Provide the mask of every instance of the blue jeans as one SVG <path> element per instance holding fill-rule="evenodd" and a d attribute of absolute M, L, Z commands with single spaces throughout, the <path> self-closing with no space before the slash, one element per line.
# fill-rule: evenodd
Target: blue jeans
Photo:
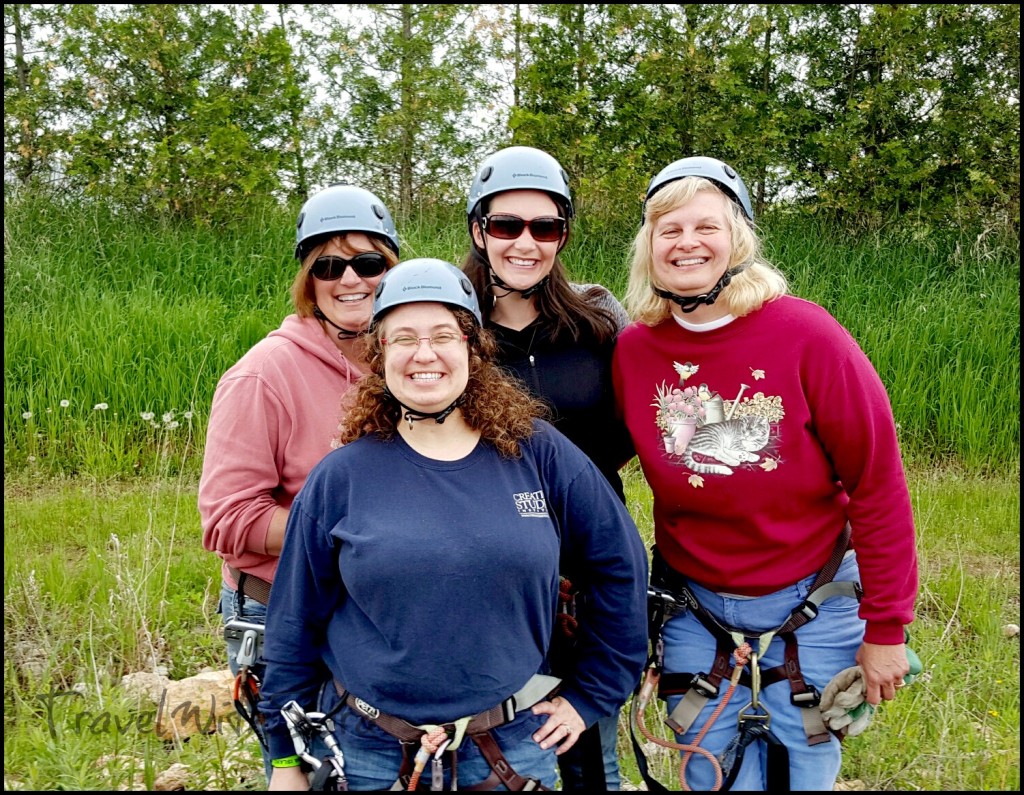
<path fill-rule="evenodd" d="M 856 664 L 855 656 L 864 636 L 864 622 L 858 617 L 858 602 L 852 597 L 830 597 L 820 606 L 818 616 L 796 631 L 800 670 L 805 680 L 821 692 L 837 673 Z M 789 755 L 790 786 L 792 790 L 832 791 L 840 768 L 842 747 L 836 738 L 814 746 L 808 746 L 799 707 L 791 705 L 789 682 L 784 679 L 761 690 L 760 702 L 770 715 L 770 730 L 785 745 Z M 775 593 L 755 598 L 732 597 L 712 592 L 691 582 L 691 589 L 702 606 L 724 626 L 744 630 L 755 652 L 758 642 L 749 637 L 778 628 L 805 598 L 814 579 L 813 575 Z M 716 641 L 690 611 L 667 622 L 663 628 L 666 672 L 709 672 L 715 656 Z M 717 756 L 737 733 L 738 713 L 751 702 L 750 689 L 738 684 L 728 703 L 699 745 Z M 748 747 L 732 790 L 763 791 L 767 789 L 765 745 L 759 740 Z M 714 770 L 709 760 L 694 752 L 687 763 L 686 782 L 692 790 L 710 790 L 714 783 Z M 691 744 L 727 691 L 729 682 L 723 679 L 718 698 L 709 700 L 685 735 L 677 735 L 678 742 Z M 783 663 L 784 642 L 776 636 L 761 660 L 762 672 Z M 859 571 L 854 553 L 847 555 L 834 579 L 838 581 L 859 581 Z M 683 696 L 669 697 L 666 707 L 671 711 Z"/>
<path fill-rule="evenodd" d="M 253 598 L 246 597 L 240 606 L 238 592 L 222 582 L 222 586 L 218 611 L 222 614 L 225 625 L 235 618 L 258 624 L 265 624 L 267 607 Z M 239 669 L 238 656 L 241 649 L 241 640 L 226 640 L 228 662 L 231 672 L 237 675 Z M 254 664 L 250 666 L 250 670 L 258 679 L 261 684 L 264 680 L 266 665 L 261 653 Z M 268 751 L 260 744 L 266 776 L 268 783 L 273 770 Z"/>
<path fill-rule="evenodd" d="M 617 749 L 618 713 L 598 720 L 595 725 L 599 733 L 604 775 L 604 790 L 619 790 L 621 784 Z M 557 758 L 561 781 L 561 790 L 566 791 L 590 791 L 584 784 L 583 768 L 590 760 L 586 758 L 586 750 L 578 740 L 571 750 Z"/>
<path fill-rule="evenodd" d="M 345 706 L 334 715 L 336 726 L 334 734 L 345 757 L 344 767 L 350 790 L 388 791 L 398 778 L 404 750 L 396 738 Z M 554 789 L 557 780 L 554 747 L 544 750 L 531 737 L 546 719 L 545 715 L 534 716 L 528 709 L 517 715 L 514 720 L 491 731 L 509 765 L 521 777 L 537 779 L 546 787 Z M 465 737 L 457 753 L 457 785 L 461 789 L 480 783 L 489 777 L 492 770 L 470 737 Z M 319 710 L 328 713 L 337 707 L 339 699 L 333 687 L 323 689 Z M 444 754 L 444 789 L 451 789 L 450 754 Z M 429 763 L 422 773 L 421 781 L 430 783 L 431 767 Z M 500 784 L 496 789 L 505 790 Z"/>

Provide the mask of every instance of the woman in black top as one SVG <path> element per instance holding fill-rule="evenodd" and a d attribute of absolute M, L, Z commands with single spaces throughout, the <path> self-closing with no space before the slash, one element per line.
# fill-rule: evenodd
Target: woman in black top
<path fill-rule="evenodd" d="M 484 323 L 499 342 L 498 363 L 517 376 L 530 391 L 549 405 L 555 425 L 591 458 L 624 502 L 623 486 L 618 471 L 634 454 L 629 436 L 617 415 L 611 379 L 611 358 L 616 335 L 628 322 L 628 316 L 615 296 L 602 285 L 571 283 L 558 255 L 568 240 L 574 211 L 566 172 L 552 156 L 535 148 L 516 146 L 499 150 L 481 163 L 467 197 L 467 219 L 472 246 L 461 265 L 479 295 Z M 620 779 L 616 752 L 617 718 L 613 716 L 599 721 L 560 761 L 563 790 L 618 789 Z M 572 581 L 571 562 L 565 562 L 562 573 Z M 585 583 L 572 583 L 585 593 Z"/>

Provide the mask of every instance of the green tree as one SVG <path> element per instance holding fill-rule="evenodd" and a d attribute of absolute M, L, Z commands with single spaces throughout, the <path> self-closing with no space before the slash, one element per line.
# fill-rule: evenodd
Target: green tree
<path fill-rule="evenodd" d="M 207 5 L 135 5 L 115 7 L 82 5 L 71 8 L 61 44 L 62 63 L 69 76 L 64 84 L 70 129 L 67 151 L 67 175 L 89 195 L 111 199 L 122 205 L 185 218 L 208 219 L 228 217 L 241 206 L 276 194 L 281 186 L 282 153 L 293 140 L 288 125 L 297 100 L 294 74 L 290 68 L 290 49 L 281 27 L 267 26 L 261 7 L 239 9 L 237 18 L 224 7 Z"/>
<path fill-rule="evenodd" d="M 813 210 L 854 224 L 873 228 L 910 219 L 925 225 L 947 219 L 951 213 L 978 221 L 981 206 L 1019 212 L 1019 8 L 1004 6 L 878 4 L 874 5 L 805 6 L 799 32 L 792 43 L 806 65 L 805 104 L 814 111 L 802 117 L 803 126 L 789 137 L 789 159 L 808 192 Z"/>
<path fill-rule="evenodd" d="M 348 17 L 340 23 L 329 6 L 311 10 L 317 15 L 316 33 L 306 39 L 325 78 L 323 88 L 326 95 L 324 122 L 317 139 L 318 154 L 317 173 L 328 179 L 355 180 L 397 199 L 397 214 L 406 219 L 415 207 L 461 197 L 468 183 L 470 163 L 495 136 L 489 118 L 476 119 L 473 112 L 497 90 L 485 78 L 485 54 L 478 27 L 480 16 L 474 6 L 451 4 L 353 4 L 340 10 Z"/>
<path fill-rule="evenodd" d="M 13 187 L 31 186 L 36 187 L 52 185 L 60 178 L 58 155 L 63 143 L 61 109 L 63 104 L 52 43 L 48 40 L 54 29 L 59 28 L 63 7 L 50 5 L 4 4 L 5 28 L 4 109 L 5 131 L 5 186 L 9 181 Z"/>

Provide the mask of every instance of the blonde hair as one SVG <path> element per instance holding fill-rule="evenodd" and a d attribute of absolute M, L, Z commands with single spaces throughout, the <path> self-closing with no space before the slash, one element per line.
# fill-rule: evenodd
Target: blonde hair
<path fill-rule="evenodd" d="M 495 446 L 501 455 L 514 459 L 521 454 L 520 442 L 533 435 L 533 418 L 548 417 L 549 412 L 545 404 L 520 387 L 507 373 L 493 362 L 498 346 L 491 332 L 479 327 L 471 313 L 464 309 L 450 308 L 461 330 L 466 335 L 469 352 L 469 378 L 459 404 L 462 416 L 471 428 L 480 431 L 482 438 Z M 387 391 L 384 375 L 384 346 L 381 341 L 381 324 L 379 320 L 365 335 L 369 372 L 358 381 L 355 389 L 349 391 L 343 404 L 343 418 L 339 427 L 339 441 L 344 444 L 373 433 L 390 440 L 395 434 L 403 411 Z"/>
<path fill-rule="evenodd" d="M 292 301 L 298 316 L 302 318 L 314 317 L 315 297 L 314 278 L 310 272 L 314 262 L 321 256 L 329 243 L 334 242 L 339 246 L 345 241 L 347 233 L 340 233 L 330 236 L 313 246 L 303 260 L 300 268 L 293 281 L 291 288 Z M 398 261 L 398 255 L 379 237 L 371 233 L 363 233 L 367 236 L 376 251 L 386 256 L 389 271 Z"/>
<path fill-rule="evenodd" d="M 742 317 L 788 291 L 788 284 L 783 274 L 763 257 L 761 241 L 753 224 L 747 220 L 739 206 L 713 182 L 702 177 L 686 177 L 667 184 L 648 200 L 645 207 L 645 219 L 630 248 L 630 269 L 624 304 L 632 319 L 654 326 L 672 316 L 672 301 L 657 295 L 652 288 L 664 289 L 663 285 L 655 284 L 653 276 L 653 241 L 654 227 L 660 218 L 686 204 L 702 191 L 713 191 L 727 198 L 727 221 L 731 235 L 732 252 L 729 270 L 747 266 L 731 277 L 731 282 L 722 291 L 716 303 L 725 306 L 735 317 Z"/>

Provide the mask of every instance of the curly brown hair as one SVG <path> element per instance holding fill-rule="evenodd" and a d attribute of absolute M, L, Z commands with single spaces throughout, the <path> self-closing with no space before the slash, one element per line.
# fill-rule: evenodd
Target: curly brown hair
<path fill-rule="evenodd" d="M 470 427 L 480 432 L 483 439 L 493 444 L 504 457 L 515 458 L 521 456 L 520 442 L 532 436 L 534 418 L 549 418 L 549 411 L 546 405 L 526 391 L 509 375 L 494 363 L 498 345 L 491 333 L 479 327 L 471 313 L 463 309 L 449 307 L 466 337 L 469 350 L 469 375 L 467 385 L 460 399 L 461 414 Z M 376 434 L 385 439 L 394 438 L 403 410 L 386 390 L 379 318 L 366 334 L 367 358 L 370 370 L 346 396 L 344 417 L 340 425 L 339 441 L 344 444 L 370 434 Z"/>

